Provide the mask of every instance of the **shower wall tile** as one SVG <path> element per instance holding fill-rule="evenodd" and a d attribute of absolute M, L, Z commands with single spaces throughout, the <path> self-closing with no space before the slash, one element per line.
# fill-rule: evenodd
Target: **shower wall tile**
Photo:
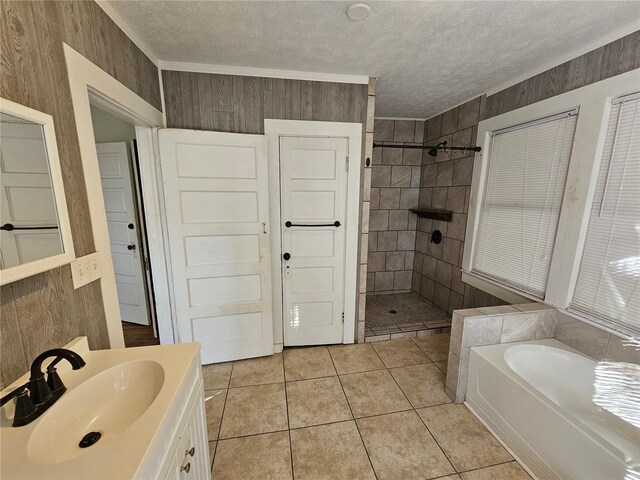
<path fill-rule="evenodd" d="M 394 131 L 393 142 L 414 142 L 415 134 L 415 121 L 406 121 L 402 120 L 400 121 L 394 121 Z"/>
<path fill-rule="evenodd" d="M 416 244 L 416 252 L 424 256 L 423 262 L 414 267 L 412 290 L 430 301 L 434 301 L 438 307 L 449 313 L 459 308 L 490 306 L 504 304 L 505 302 L 484 292 L 464 284 L 461 280 L 460 270 L 464 245 L 470 189 L 473 174 L 474 156 L 467 152 L 455 151 L 445 152 L 439 151 L 436 157 L 429 155 L 427 151 L 422 151 L 422 168 L 418 203 L 420 207 L 450 210 L 454 212 L 452 222 L 418 222 Z M 426 121 L 425 143 L 430 145 L 446 141 L 453 146 L 471 146 L 475 144 L 477 126 L 482 112 L 484 95 L 465 103 Z M 437 245 L 430 241 L 432 232 L 439 229 L 443 236 L 442 242 Z M 436 265 L 440 266 L 438 275 L 436 275 Z"/>
<path fill-rule="evenodd" d="M 374 141 L 378 142 L 383 141 L 393 141 L 394 131 L 394 120 L 377 120 L 377 118 L 374 122 Z"/>
<path fill-rule="evenodd" d="M 422 150 L 418 149 L 403 149 L 402 151 L 403 165 L 416 166 L 420 166 L 422 163 Z M 421 122 L 415 122 L 418 123 L 423 123 Z"/>
<path fill-rule="evenodd" d="M 371 188 L 369 193 L 370 209 L 368 249 L 368 272 L 376 275 L 368 275 L 366 284 L 368 293 L 395 293 L 411 291 L 413 287 L 413 268 L 416 245 L 417 216 L 409 210 L 418 207 L 421 187 L 422 169 L 422 149 L 378 147 L 374 149 L 371 173 Z M 425 122 L 409 120 L 375 120 L 374 125 L 374 140 L 379 143 L 402 143 L 415 145 L 423 143 L 426 129 Z"/>
<path fill-rule="evenodd" d="M 416 121 L 415 124 L 414 136 L 414 140 L 413 141 L 417 143 L 423 143 L 424 141 L 425 129 L 425 122 L 421 121 Z"/>

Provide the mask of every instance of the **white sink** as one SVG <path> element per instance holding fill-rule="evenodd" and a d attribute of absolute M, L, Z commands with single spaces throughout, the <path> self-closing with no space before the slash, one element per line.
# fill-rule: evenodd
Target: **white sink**
<path fill-rule="evenodd" d="M 79 337 L 64 347 L 79 354 L 87 364 L 76 371 L 65 361 L 58 364 L 58 373 L 68 389 L 55 404 L 34 421 L 22 427 L 12 427 L 13 413 L 13 401 L 0 409 L 0 478 L 27 480 L 57 479 L 74 480 L 104 480 L 140 478 L 154 478 L 163 464 L 161 460 L 172 454 L 173 443 L 178 427 L 177 423 L 184 412 L 194 386 L 201 382 L 199 344 L 180 344 L 90 351 L 86 337 Z M 79 443 L 88 433 L 100 432 L 100 439 L 85 448 L 80 448 Z M 29 380 L 28 372 L 0 393 L 6 394 Z"/>
<path fill-rule="evenodd" d="M 98 373 L 64 394 L 42 417 L 31 434 L 28 443 L 27 450 L 30 461 L 40 464 L 55 464 L 65 462 L 99 449 L 129 428 L 143 415 L 155 400 L 163 385 L 165 378 L 164 368 L 158 363 L 150 360 L 135 360 L 116 365 Z M 81 449 L 79 445 L 84 436 L 93 432 L 99 432 L 99 439 L 90 446 Z"/>

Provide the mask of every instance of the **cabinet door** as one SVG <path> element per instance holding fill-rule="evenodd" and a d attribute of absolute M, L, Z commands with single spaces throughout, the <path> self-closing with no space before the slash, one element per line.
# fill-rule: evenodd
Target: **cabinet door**
<path fill-rule="evenodd" d="M 177 449 L 173 455 L 165 480 L 181 480 L 181 474 L 180 470 L 184 453 L 179 442 Z"/>
<path fill-rule="evenodd" d="M 183 450 L 184 456 L 181 467 L 181 480 L 193 480 L 210 479 L 210 464 L 208 454 L 208 442 L 204 406 L 204 392 L 200 390 L 184 432 L 180 444 Z"/>
<path fill-rule="evenodd" d="M 204 405 L 204 393 L 200 384 L 198 393 L 183 431 L 166 476 L 165 480 L 210 480 L 210 464 L 208 454 L 208 443 Z"/>

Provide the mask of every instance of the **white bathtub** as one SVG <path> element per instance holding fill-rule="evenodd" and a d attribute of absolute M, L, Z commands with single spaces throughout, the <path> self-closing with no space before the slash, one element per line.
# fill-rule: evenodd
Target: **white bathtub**
<path fill-rule="evenodd" d="M 554 339 L 471 348 L 466 404 L 518 458 L 536 477 L 543 479 L 579 479 L 612 480 L 637 478 L 633 472 L 640 464 L 640 429 L 596 405 L 593 400 L 596 361 Z"/>

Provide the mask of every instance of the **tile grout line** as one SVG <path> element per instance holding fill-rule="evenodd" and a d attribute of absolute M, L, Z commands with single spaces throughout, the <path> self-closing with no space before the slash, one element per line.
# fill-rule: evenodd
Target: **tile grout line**
<path fill-rule="evenodd" d="M 429 432 L 433 439 L 449 462 L 453 469 L 456 474 L 460 473 L 451 460 L 438 441 L 436 437 L 433 433 L 429 428 L 426 422 L 420 415 L 416 409 L 416 413 Z M 431 407 L 424 407 L 426 408 L 430 408 L 440 406 L 442 405 L 435 405 Z M 445 404 L 441 404 L 444 405 L 449 405 L 449 403 Z M 455 403 L 451 403 L 451 404 L 456 405 Z"/>
<path fill-rule="evenodd" d="M 531 477 L 520 465 L 515 458 L 511 458 L 513 459 L 505 462 L 501 462 L 484 466 L 467 470 L 459 471 L 455 472 L 459 474 L 463 473 L 467 473 L 481 470 L 511 463 L 515 463 L 528 475 L 529 475 L 530 479 Z"/>
<path fill-rule="evenodd" d="M 293 444 L 291 436 L 291 425 L 289 413 L 288 400 L 287 377 L 285 363 L 285 352 L 283 348 L 282 355 L 282 362 L 283 374 L 285 393 L 285 406 L 287 414 L 287 431 L 289 440 L 290 454 L 290 460 L 291 472 L 292 480 L 294 480 L 295 476 L 293 460 Z"/>
<path fill-rule="evenodd" d="M 407 400 L 411 406 L 413 410 L 420 420 L 425 426 L 425 427 L 433 439 L 436 444 L 447 460 L 451 466 L 451 467 L 457 474 L 457 470 L 437 440 L 420 415 L 417 410 L 409 400 L 407 397 Z M 403 394 L 405 394 L 393 375 L 389 371 L 389 374 L 393 379 L 396 384 Z M 441 404 L 442 405 L 446 405 L 449 403 Z M 429 406 L 425 408 L 430 408 Z M 435 407 L 436 405 L 432 406 Z M 406 399 L 406 394 L 405 397 Z"/>
<path fill-rule="evenodd" d="M 338 379 L 344 396 L 350 411 L 352 418 L 360 439 L 374 476 L 377 479 L 379 479 L 374 467 L 365 443 L 361 433 L 359 429 L 357 421 L 345 390 L 341 379 L 338 373 Z M 330 349 L 329 350 L 330 357 L 335 370 L 337 373 L 337 369 L 332 355 Z"/>
<path fill-rule="evenodd" d="M 226 409 L 226 404 L 230 387 L 231 378 L 233 373 L 233 369 L 235 365 L 235 360 L 231 366 L 231 370 L 229 374 L 229 379 L 226 390 L 225 395 L 225 401 L 223 407 L 222 413 L 220 419 L 220 425 L 218 428 L 218 432 L 216 440 L 216 446 L 214 450 L 214 457 L 211 461 L 211 465 L 210 470 L 213 474 L 213 469 L 216 457 L 217 457 L 217 451 L 220 445 L 221 438 L 220 437 L 221 432 L 224 418 L 224 414 Z"/>

